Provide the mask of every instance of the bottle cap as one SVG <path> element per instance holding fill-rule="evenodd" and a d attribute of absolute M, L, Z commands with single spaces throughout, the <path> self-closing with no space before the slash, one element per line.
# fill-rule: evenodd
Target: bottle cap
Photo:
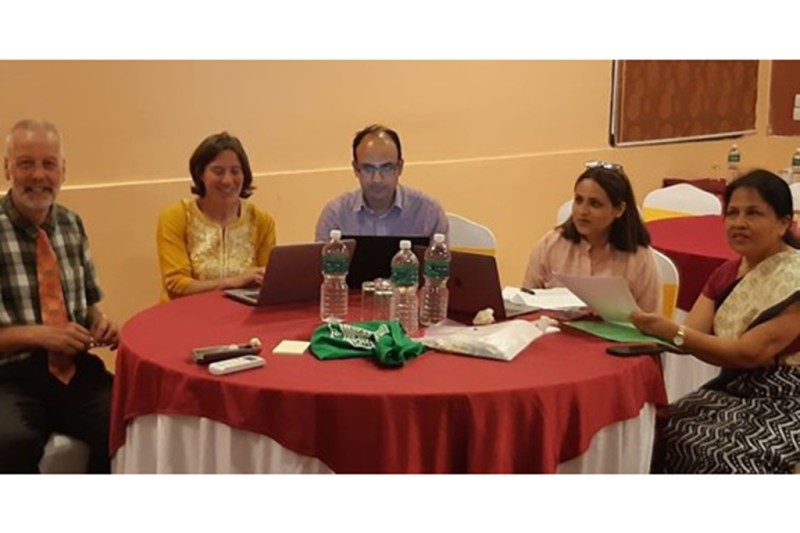
<path fill-rule="evenodd" d="M 410 249 L 411 247 L 411 241 L 409 240 L 401 240 L 399 244 L 400 249 L 403 250 Z"/>
<path fill-rule="evenodd" d="M 433 241 L 438 244 L 443 243 L 445 240 L 445 235 L 440 233 L 437 233 L 433 235 Z"/>
<path fill-rule="evenodd" d="M 341 230 L 336 229 L 332 229 L 334 230 L 331 230 L 329 235 L 331 239 L 336 240 L 340 240 L 341 238 Z"/>

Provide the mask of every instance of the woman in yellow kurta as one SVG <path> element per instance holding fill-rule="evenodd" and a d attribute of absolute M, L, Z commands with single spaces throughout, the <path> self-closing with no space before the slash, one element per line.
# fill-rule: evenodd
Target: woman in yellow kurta
<path fill-rule="evenodd" d="M 192 191 L 198 198 L 184 200 L 165 209 L 159 217 L 157 232 L 157 243 L 162 279 L 162 300 L 208 291 L 260 285 L 262 281 L 269 255 L 276 242 L 275 223 L 270 215 L 246 200 L 252 193 L 252 174 L 248 158 L 240 141 L 224 132 L 207 137 L 192 154 L 189 165 L 193 182 Z"/>

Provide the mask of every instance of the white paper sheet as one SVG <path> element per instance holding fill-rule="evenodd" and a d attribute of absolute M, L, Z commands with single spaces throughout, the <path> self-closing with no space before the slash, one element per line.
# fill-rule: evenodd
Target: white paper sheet
<path fill-rule="evenodd" d="M 619 324 L 630 325 L 629 315 L 638 308 L 624 278 L 616 277 L 582 276 L 572 276 L 555 274 L 556 278 L 590 307 L 596 313 L 602 317 L 605 321 Z"/>
<path fill-rule="evenodd" d="M 546 289 L 534 289 L 532 294 L 524 291 L 519 288 L 507 286 L 503 290 L 503 296 L 504 300 L 542 310 L 567 310 L 586 307 L 585 303 L 568 289 L 565 287 L 561 287 Z"/>

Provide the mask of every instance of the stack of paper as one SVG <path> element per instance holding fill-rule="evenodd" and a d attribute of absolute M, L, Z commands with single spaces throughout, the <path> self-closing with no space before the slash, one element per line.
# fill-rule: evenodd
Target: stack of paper
<path fill-rule="evenodd" d="M 586 307 L 586 304 L 568 289 L 564 287 L 545 289 L 526 290 L 508 286 L 503 289 L 503 299 L 515 304 L 519 304 L 536 309 L 547 310 L 568 310 Z"/>
<path fill-rule="evenodd" d="M 646 335 L 638 331 L 629 319 L 630 314 L 638 308 L 625 279 L 616 277 L 582 276 L 557 275 L 556 278 L 584 301 L 597 314 L 602 317 L 603 321 L 574 321 L 564 323 L 566 325 L 605 339 L 620 342 L 656 342 L 667 347 L 672 351 L 679 351 L 676 347 L 658 338 Z"/>
<path fill-rule="evenodd" d="M 624 324 L 633 327 L 630 323 L 629 318 L 630 314 L 638 308 L 629 289 L 627 281 L 620 277 L 580 276 L 572 276 L 556 274 L 555 277 L 582 300 L 598 315 L 602 317 L 606 322 Z"/>

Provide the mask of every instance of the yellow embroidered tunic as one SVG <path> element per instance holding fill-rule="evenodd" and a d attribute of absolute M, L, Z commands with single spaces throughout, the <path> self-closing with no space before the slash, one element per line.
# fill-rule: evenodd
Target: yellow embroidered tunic
<path fill-rule="evenodd" d="M 157 232 L 157 246 L 162 278 L 162 302 L 184 295 L 193 280 L 218 279 L 239 274 L 252 267 L 266 266 L 269 255 L 276 242 L 275 223 L 270 215 L 248 202 L 242 200 L 240 216 L 236 221 L 224 227 L 208 219 L 202 212 L 194 199 L 186 199 L 163 210 L 159 218 Z"/>

